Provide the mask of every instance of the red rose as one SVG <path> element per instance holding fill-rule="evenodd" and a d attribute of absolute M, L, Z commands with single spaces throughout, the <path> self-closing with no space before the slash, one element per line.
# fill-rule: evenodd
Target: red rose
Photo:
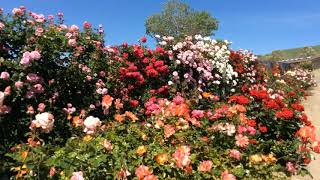
<path fill-rule="evenodd" d="M 140 37 L 140 41 L 143 43 L 144 43 L 148 40 L 147 39 L 146 37 L 142 37 L 141 39 Z"/>
<path fill-rule="evenodd" d="M 139 101 L 135 100 L 131 100 L 130 102 L 130 106 L 133 107 L 137 107 L 139 105 Z"/>

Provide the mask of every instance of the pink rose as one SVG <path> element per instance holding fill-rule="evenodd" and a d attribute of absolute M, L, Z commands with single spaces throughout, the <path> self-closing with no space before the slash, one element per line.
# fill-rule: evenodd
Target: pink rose
<path fill-rule="evenodd" d="M 5 26 L 4 24 L 0 22 L 0 30 L 3 30 Z"/>
<path fill-rule="evenodd" d="M 212 161 L 208 160 L 204 161 L 202 161 L 200 165 L 198 167 L 198 171 L 203 172 L 207 172 L 211 170 L 213 164 Z"/>
<path fill-rule="evenodd" d="M 222 173 L 221 172 L 221 176 L 222 180 L 236 180 L 236 177 L 232 174 L 230 174 L 227 170 L 225 171 Z"/>
<path fill-rule="evenodd" d="M 69 31 L 74 32 L 78 31 L 79 29 L 79 27 L 75 25 L 72 25 L 69 29 Z"/>
<path fill-rule="evenodd" d="M 233 149 L 231 150 L 230 151 L 229 156 L 238 160 L 241 158 L 241 153 L 237 150 Z"/>
<path fill-rule="evenodd" d="M 81 171 L 77 171 L 79 172 L 73 172 L 72 174 L 72 178 L 71 176 L 70 180 L 84 180 L 83 176 L 83 172 Z"/>
<path fill-rule="evenodd" d="M 77 43 L 75 39 L 69 39 L 68 42 L 68 46 L 74 47 L 74 45 L 75 47 Z"/>
<path fill-rule="evenodd" d="M 237 134 L 239 135 L 236 135 L 235 140 L 236 138 L 236 145 L 240 147 L 246 147 L 249 143 L 249 138 L 248 137 L 241 134 Z"/>
<path fill-rule="evenodd" d="M 149 170 L 149 168 L 147 166 L 141 165 L 136 169 L 135 173 L 139 180 L 142 180 L 143 179 L 147 176 L 152 174 Z"/>
<path fill-rule="evenodd" d="M 38 106 L 38 111 L 43 112 L 44 112 L 45 108 L 46 107 L 44 103 L 40 103 Z"/>
<path fill-rule="evenodd" d="M 5 95 L 7 96 L 11 94 L 11 86 L 7 86 L 4 91 Z"/>
<path fill-rule="evenodd" d="M 28 66 L 31 62 L 31 61 L 29 57 L 23 57 L 20 62 L 20 64 L 25 65 L 23 66 Z"/>
<path fill-rule="evenodd" d="M 17 16 L 22 16 L 24 13 L 23 9 L 19 8 L 14 8 L 12 11 L 13 14 Z"/>
<path fill-rule="evenodd" d="M 170 136 L 174 135 L 175 131 L 175 128 L 171 125 L 165 125 L 164 128 L 164 132 L 165 136 L 164 134 L 165 138 L 169 138 Z"/>
<path fill-rule="evenodd" d="M 48 15 L 48 19 L 51 20 L 55 19 L 54 18 L 54 15 Z"/>
<path fill-rule="evenodd" d="M 51 167 L 50 169 L 49 176 L 52 177 L 54 176 L 56 171 L 55 167 Z"/>
<path fill-rule="evenodd" d="M 286 164 L 287 171 L 293 174 L 296 172 L 296 169 L 293 164 L 294 163 L 288 162 Z"/>
<path fill-rule="evenodd" d="M 39 60 L 41 57 L 41 53 L 40 55 L 39 51 L 32 51 L 30 54 L 31 59 L 35 60 Z"/>
<path fill-rule="evenodd" d="M 15 82 L 15 87 L 19 89 L 23 87 L 24 83 L 20 81 L 16 81 L 18 82 Z"/>
<path fill-rule="evenodd" d="M 37 84 L 33 85 L 32 91 L 36 93 L 42 93 L 44 90 L 43 86 L 40 84 Z"/>
<path fill-rule="evenodd" d="M 36 28 L 36 30 L 35 35 L 38 36 L 42 36 L 43 31 L 44 32 L 43 28 L 40 27 Z"/>
<path fill-rule="evenodd" d="M 10 74 L 9 73 L 4 71 L 5 72 L 1 72 L 0 77 L 0 79 L 7 80 L 9 80 L 10 76 Z"/>
<path fill-rule="evenodd" d="M 4 100 L 5 96 L 4 92 L 0 91 L 0 107 L 2 107 Z"/>
<path fill-rule="evenodd" d="M 26 80 L 33 83 L 36 82 L 40 80 L 40 77 L 38 76 L 36 75 L 38 74 L 30 73 L 26 75 L 28 76 L 26 78 L 28 79 Z"/>

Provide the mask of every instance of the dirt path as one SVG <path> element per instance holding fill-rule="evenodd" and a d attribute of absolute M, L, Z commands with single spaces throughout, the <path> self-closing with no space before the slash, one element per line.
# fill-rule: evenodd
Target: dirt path
<path fill-rule="evenodd" d="M 317 137 L 320 138 L 320 69 L 318 69 L 314 71 L 315 79 L 317 82 L 318 86 L 311 89 L 311 94 L 305 102 L 304 100 L 305 111 L 309 118 L 317 129 Z M 309 164 L 308 168 L 312 175 L 314 180 L 320 180 L 320 155 L 318 154 L 314 154 L 316 160 L 313 161 Z M 293 177 L 292 180 L 310 180 L 313 178 L 307 177 Z"/>

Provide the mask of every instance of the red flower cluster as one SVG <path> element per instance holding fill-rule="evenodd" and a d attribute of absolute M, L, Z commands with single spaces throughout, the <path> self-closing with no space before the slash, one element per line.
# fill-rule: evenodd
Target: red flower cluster
<path fill-rule="evenodd" d="M 264 106 L 268 109 L 279 110 L 279 109 L 284 107 L 285 105 L 282 101 L 282 100 L 278 98 L 276 99 L 265 99 L 263 102 Z"/>
<path fill-rule="evenodd" d="M 268 96 L 268 94 L 266 90 L 260 90 L 254 89 L 250 91 L 250 95 L 257 99 L 266 99 Z"/>
<path fill-rule="evenodd" d="M 282 108 L 281 111 L 277 111 L 275 115 L 277 119 L 278 118 L 281 119 L 281 118 L 284 119 L 290 119 L 294 117 L 294 112 L 291 110 L 287 108 Z"/>
<path fill-rule="evenodd" d="M 234 70 L 239 73 L 240 73 L 240 74 L 245 72 L 245 68 L 242 61 L 244 60 L 244 58 L 242 54 L 242 53 L 237 52 L 235 51 L 231 51 L 230 55 L 229 60 L 235 64 L 236 64 L 235 67 L 235 69 Z"/>
<path fill-rule="evenodd" d="M 228 102 L 230 103 L 235 102 L 242 105 L 246 105 L 250 103 L 250 100 L 246 97 L 242 95 L 235 95 L 230 97 Z"/>
<path fill-rule="evenodd" d="M 168 66 L 164 64 L 164 61 L 156 61 L 153 57 L 150 61 L 148 66 L 146 66 L 145 70 L 146 74 L 148 77 L 152 77 L 154 78 L 158 77 L 158 75 L 162 73 L 164 74 L 169 72 Z M 144 62 L 146 60 L 145 58 Z"/>
<path fill-rule="evenodd" d="M 304 106 L 297 102 L 293 104 L 292 103 L 292 108 L 298 111 L 302 111 L 300 112 L 304 111 Z"/>
<path fill-rule="evenodd" d="M 135 79 L 135 81 L 134 81 L 136 85 L 140 85 L 144 84 L 145 80 L 141 73 L 138 71 L 137 70 L 137 66 L 131 65 L 130 64 L 128 68 L 121 67 L 119 70 L 120 76 L 120 80 L 123 80 L 128 78 Z"/>

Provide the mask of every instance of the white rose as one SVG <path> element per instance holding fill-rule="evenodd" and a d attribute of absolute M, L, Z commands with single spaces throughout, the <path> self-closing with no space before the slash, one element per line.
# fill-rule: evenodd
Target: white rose
<path fill-rule="evenodd" d="M 100 119 L 92 116 L 90 116 L 86 118 L 84 122 L 84 126 L 85 126 L 84 132 L 87 134 L 94 134 L 96 130 L 97 127 L 100 126 L 101 126 L 101 121 L 99 120 Z"/>

